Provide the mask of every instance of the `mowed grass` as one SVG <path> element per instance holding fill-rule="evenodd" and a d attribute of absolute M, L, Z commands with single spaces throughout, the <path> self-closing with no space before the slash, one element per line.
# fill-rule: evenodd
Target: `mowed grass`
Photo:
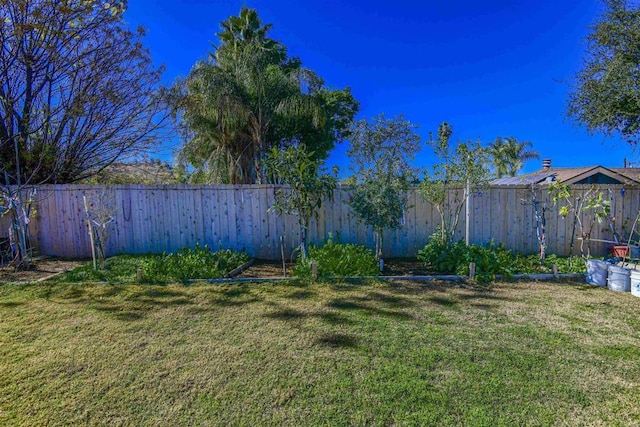
<path fill-rule="evenodd" d="M 489 291 L 447 284 L 386 283 L 382 282 L 304 284 L 170 285 L 162 286 L 50 283 L 0 287 L 0 425 L 486 425 L 640 425 L 640 298 L 576 284 L 519 283 L 497 284 Z"/>

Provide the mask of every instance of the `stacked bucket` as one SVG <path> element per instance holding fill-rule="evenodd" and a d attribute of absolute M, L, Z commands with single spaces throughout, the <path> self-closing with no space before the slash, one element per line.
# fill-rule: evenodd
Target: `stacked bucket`
<path fill-rule="evenodd" d="M 591 259 L 587 261 L 587 283 L 599 286 L 607 286 L 611 290 L 621 292 L 631 292 L 635 297 L 640 297 L 640 270 L 631 269 L 611 264 L 604 261 Z"/>

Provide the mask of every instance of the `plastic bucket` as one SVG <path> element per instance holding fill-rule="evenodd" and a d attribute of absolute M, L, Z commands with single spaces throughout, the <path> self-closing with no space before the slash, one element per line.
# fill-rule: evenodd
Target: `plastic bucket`
<path fill-rule="evenodd" d="M 631 270 L 621 267 L 614 265 L 608 265 L 608 289 L 619 292 L 629 292 L 631 289 L 630 276 Z"/>
<path fill-rule="evenodd" d="M 640 270 L 631 270 L 630 275 L 630 282 L 632 296 L 633 295 L 637 297 L 640 297 Z"/>
<path fill-rule="evenodd" d="M 607 269 L 609 264 L 602 260 L 589 259 L 587 262 L 587 272 L 586 279 L 587 283 L 598 286 L 607 286 L 607 275 L 608 271 Z"/>

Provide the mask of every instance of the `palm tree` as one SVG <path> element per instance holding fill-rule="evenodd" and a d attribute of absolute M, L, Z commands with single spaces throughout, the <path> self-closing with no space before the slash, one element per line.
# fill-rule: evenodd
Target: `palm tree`
<path fill-rule="evenodd" d="M 499 178 L 506 176 L 515 176 L 522 168 L 525 162 L 534 159 L 539 159 L 540 155 L 537 151 L 529 149 L 533 144 L 528 141 L 519 141 L 513 137 L 497 137 L 495 141 L 489 145 L 488 150 L 491 157 L 496 177 Z"/>
<path fill-rule="evenodd" d="M 197 63 L 186 80 L 178 84 L 178 88 L 174 89 L 174 104 L 182 113 L 182 121 L 186 142 L 179 155 L 195 168 L 195 175 L 206 181 L 233 183 L 264 183 L 265 177 L 261 167 L 264 157 L 271 148 L 283 142 L 283 136 L 277 134 L 278 124 L 300 121 L 311 122 L 313 127 L 320 128 L 324 123 L 324 113 L 310 93 L 321 86 L 321 81 L 313 72 L 302 68 L 298 59 L 287 59 L 285 48 L 278 42 L 267 37 L 271 25 L 263 25 L 255 10 L 244 7 L 238 17 L 231 17 L 222 23 L 223 32 L 218 33 L 221 43 L 210 56 L 209 60 Z M 302 88 L 308 88 L 306 94 Z"/>

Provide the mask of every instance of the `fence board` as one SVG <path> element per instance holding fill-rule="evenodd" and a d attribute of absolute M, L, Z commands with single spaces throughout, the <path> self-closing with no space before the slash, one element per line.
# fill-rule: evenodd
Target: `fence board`
<path fill-rule="evenodd" d="M 223 248 L 246 249 L 250 255 L 268 259 L 280 259 L 280 235 L 284 236 L 285 252 L 288 257 L 299 242 L 297 218 L 291 215 L 278 216 L 267 209 L 273 203 L 275 186 L 174 185 L 158 186 L 44 186 L 39 189 L 36 205 L 37 214 L 32 218 L 31 235 L 41 254 L 88 258 L 90 254 L 82 197 L 102 191 L 112 191 L 115 222 L 111 224 L 108 246 L 108 254 L 174 251 L 181 247 L 193 247 L 196 243 L 207 244 L 214 249 Z M 518 252 L 535 253 L 538 249 L 535 220 L 530 186 L 489 187 L 471 197 L 470 242 L 482 244 L 492 239 Z M 415 256 L 439 224 L 437 209 L 424 201 L 416 190 L 409 193 L 409 206 L 405 214 L 404 224 L 399 230 L 385 233 L 384 256 Z M 324 202 L 318 218 L 310 227 L 309 242 L 321 243 L 330 232 L 343 242 L 352 242 L 373 246 L 372 231 L 359 221 L 346 202 L 351 190 L 347 186 L 336 189 L 333 200 Z M 640 188 L 626 187 L 623 196 L 620 186 L 609 186 L 610 192 L 603 188 L 606 200 L 610 200 L 616 229 L 626 240 L 640 208 Z M 573 230 L 571 217 L 564 219 L 558 215 L 558 207 L 552 204 L 545 188 L 536 191 L 541 205 L 546 201 L 546 209 L 548 253 L 568 254 Z M 601 224 L 593 223 L 591 239 L 614 240 L 607 220 Z M 592 254 L 603 255 L 609 244 L 592 242 Z M 465 217 L 463 209 L 455 237 L 464 239 Z M 590 186 L 573 186 L 574 197 L 581 197 Z M 587 228 L 593 221 L 593 214 L 586 212 L 580 217 Z M 574 255 L 579 253 L 580 227 L 574 233 L 575 242 Z M 0 234 L 6 234 L 8 225 L 6 218 L 2 218 Z"/>

